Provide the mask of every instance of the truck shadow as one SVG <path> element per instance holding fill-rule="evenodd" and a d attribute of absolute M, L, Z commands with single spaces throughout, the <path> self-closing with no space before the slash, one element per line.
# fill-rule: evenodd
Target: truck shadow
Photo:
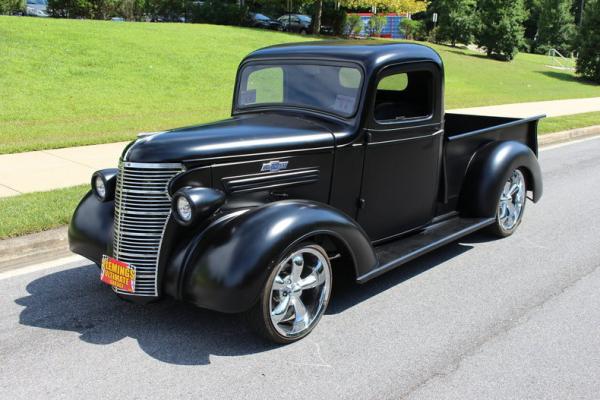
<path fill-rule="evenodd" d="M 344 311 L 399 284 L 408 280 L 441 264 L 473 248 L 473 246 L 462 243 L 455 242 L 447 245 L 440 249 L 399 267 L 381 276 L 361 285 L 349 280 L 344 280 L 341 282 L 334 283 L 332 299 L 325 314 L 336 314 Z M 484 241 L 484 238 L 478 239 L 472 235 L 467 239 L 480 240 Z"/>
<path fill-rule="evenodd" d="M 108 287 L 98 281 L 98 268 L 94 265 L 87 265 L 49 274 L 30 282 L 26 288 L 29 295 L 14 301 L 24 308 L 19 315 L 19 322 L 23 325 L 46 329 L 79 333 L 79 339 L 87 343 L 98 345 L 109 345 L 126 338 L 136 339 L 140 348 L 150 356 L 163 362 L 181 365 L 210 365 L 210 356 L 240 356 L 272 350 L 278 347 L 259 338 L 250 331 L 240 316 L 217 313 L 170 300 L 166 300 L 145 306 L 128 303 L 117 298 Z M 364 285 L 352 284 L 337 288 L 326 314 L 339 313 L 360 303 L 435 266 L 468 250 L 473 246 L 453 243 L 431 254 L 384 275 Z"/>

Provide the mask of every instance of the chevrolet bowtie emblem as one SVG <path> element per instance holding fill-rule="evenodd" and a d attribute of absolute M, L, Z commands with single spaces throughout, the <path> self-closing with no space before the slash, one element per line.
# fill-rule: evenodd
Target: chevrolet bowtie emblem
<path fill-rule="evenodd" d="M 270 162 L 262 164 L 261 172 L 275 172 L 286 169 L 288 165 L 288 161 L 270 161 Z"/>

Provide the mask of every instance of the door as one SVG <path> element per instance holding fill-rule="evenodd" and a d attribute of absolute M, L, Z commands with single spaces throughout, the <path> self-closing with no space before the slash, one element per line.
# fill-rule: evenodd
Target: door
<path fill-rule="evenodd" d="M 380 74 L 369 114 L 369 120 L 365 133 L 365 154 L 358 219 L 373 241 L 389 238 L 427 224 L 433 219 L 437 196 L 443 134 L 441 123 L 442 93 L 441 73 L 433 64 L 421 63 L 387 69 Z"/>

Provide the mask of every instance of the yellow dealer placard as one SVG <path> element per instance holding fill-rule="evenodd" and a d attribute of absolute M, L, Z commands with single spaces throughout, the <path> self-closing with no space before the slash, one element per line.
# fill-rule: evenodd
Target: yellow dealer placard
<path fill-rule="evenodd" d="M 101 275 L 100 277 L 101 281 L 124 291 L 130 292 L 134 292 L 135 288 L 135 280 L 136 274 L 135 267 L 129 264 L 120 261 L 105 255 L 103 255 L 101 267 Z"/>

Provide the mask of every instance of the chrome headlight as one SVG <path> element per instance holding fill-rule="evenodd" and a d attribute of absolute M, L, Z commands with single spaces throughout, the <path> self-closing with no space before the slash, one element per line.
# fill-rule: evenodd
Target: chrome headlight
<path fill-rule="evenodd" d="M 208 217 L 218 210 L 225 203 L 225 194 L 221 191 L 216 189 L 201 187 L 184 187 L 179 190 L 173 195 L 172 200 L 173 215 L 178 223 L 185 226 L 191 225 L 196 221 Z"/>
<path fill-rule="evenodd" d="M 101 175 L 96 175 L 94 182 L 94 189 L 95 193 L 100 200 L 105 200 L 106 196 L 106 186 L 104 182 L 104 180 Z"/>
<path fill-rule="evenodd" d="M 117 169 L 107 169 L 101 170 L 95 172 L 92 176 L 91 182 L 92 190 L 97 199 L 103 202 L 113 200 L 115 191 L 116 182 L 116 178 L 118 171 Z"/>
<path fill-rule="evenodd" d="M 187 222 L 191 221 L 192 217 L 192 208 L 190 203 L 186 196 L 178 196 L 176 204 L 176 212 L 178 216 L 182 221 Z"/>

